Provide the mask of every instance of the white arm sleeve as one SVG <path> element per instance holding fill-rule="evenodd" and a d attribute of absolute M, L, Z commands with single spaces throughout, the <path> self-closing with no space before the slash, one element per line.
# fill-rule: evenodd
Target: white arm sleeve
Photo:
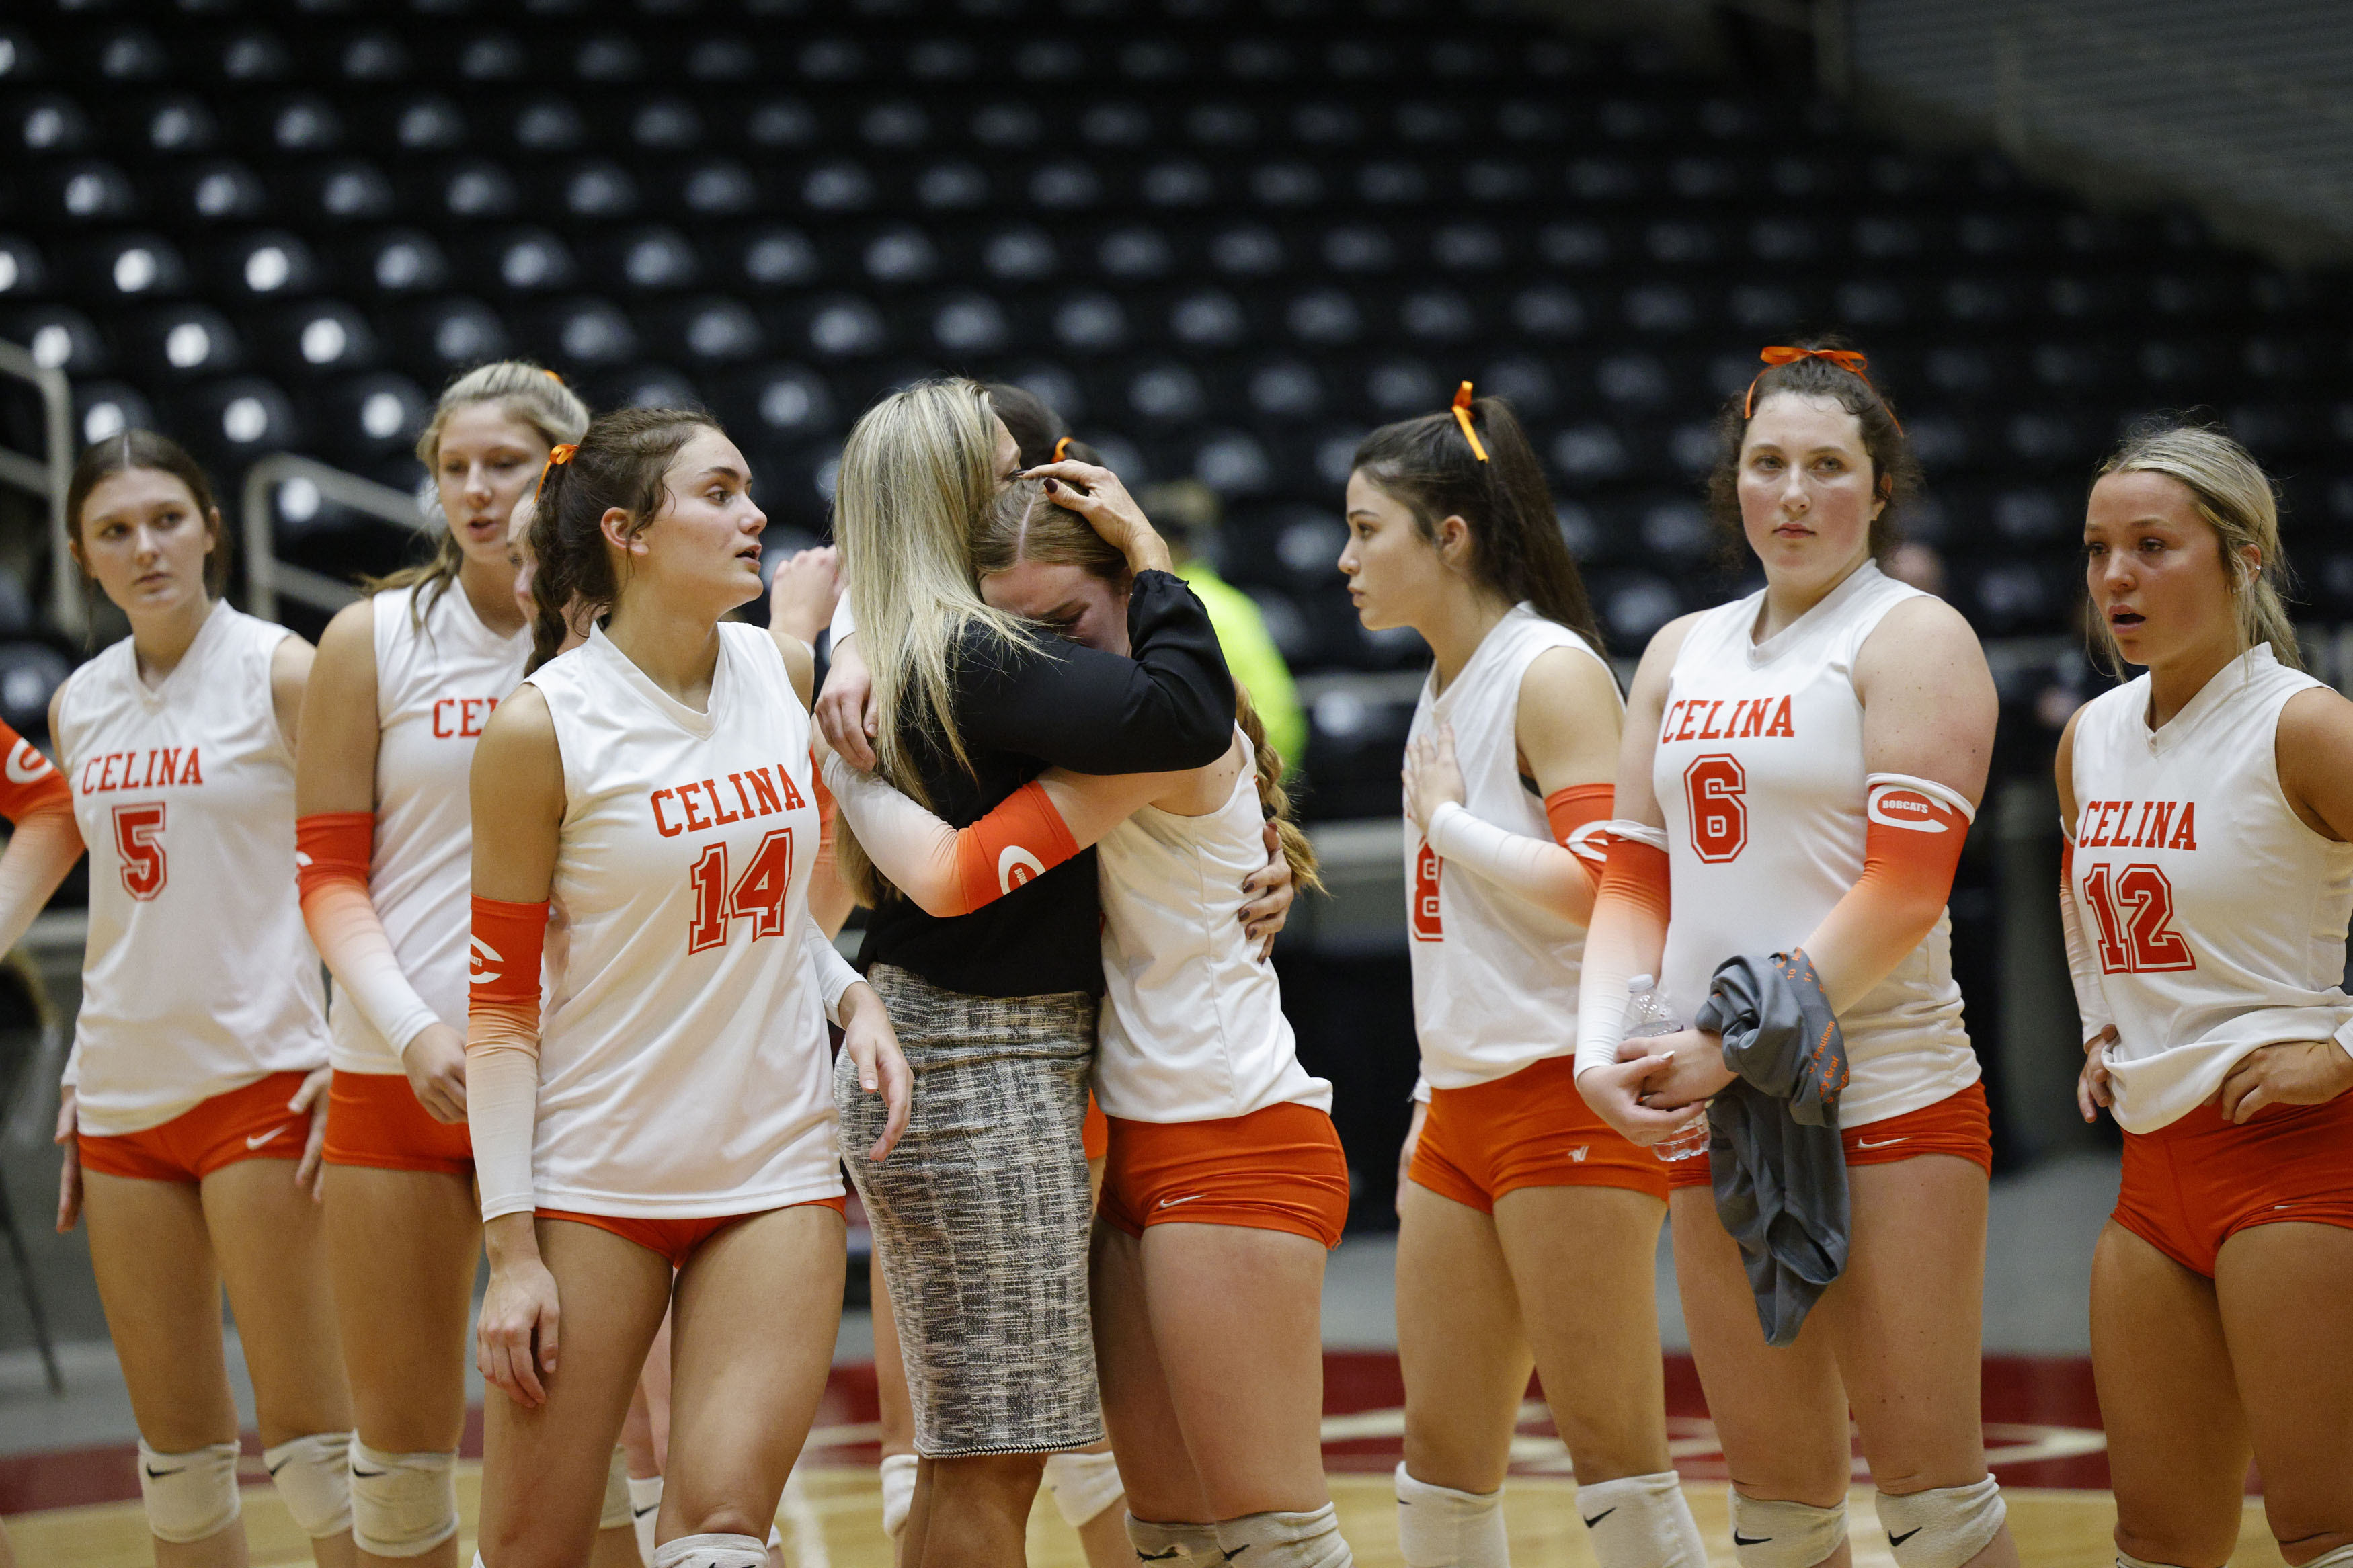
<path fill-rule="evenodd" d="M 840 812 L 876 867 L 907 897 L 929 912 L 939 913 L 960 898 L 955 858 L 955 829 L 880 778 L 853 769 L 837 753 L 828 753 L 824 765 L 825 779 Z"/>
<path fill-rule="evenodd" d="M 533 1155 L 535 1126 L 538 1059 L 533 1052 L 511 1047 L 470 1050 L 467 1062 L 468 1116 L 484 1221 L 510 1214 L 532 1212 L 535 1207 Z"/>
<path fill-rule="evenodd" d="M 864 978 L 844 958 L 812 919 L 804 927 L 803 945 L 820 994 L 827 1020 L 838 1026 L 841 1023 L 839 1014 L 839 1002 L 849 988 Z"/>
<path fill-rule="evenodd" d="M 1461 805 L 1447 801 L 1433 813 L 1425 838 L 1430 849 L 1444 860 L 1473 873 L 1534 905 L 1580 919 L 1588 915 L 1594 879 L 1571 850 L 1550 841 L 1514 833 L 1477 816 Z"/>
<path fill-rule="evenodd" d="M 2081 1041 L 2087 1042 L 2113 1025 L 2113 1019 L 2102 986 L 2100 964 L 2085 932 L 2082 911 L 2070 879 L 2063 875 L 2059 896 L 2065 953 L 2081 1024 Z"/>

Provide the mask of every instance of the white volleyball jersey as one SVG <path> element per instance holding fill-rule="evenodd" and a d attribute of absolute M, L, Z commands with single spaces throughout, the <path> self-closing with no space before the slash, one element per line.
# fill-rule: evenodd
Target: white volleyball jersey
<path fill-rule="evenodd" d="M 1422 1076 L 1432 1088 L 1461 1089 L 1503 1078 L 1543 1058 L 1574 1056 L 1577 1045 L 1577 1004 L 1586 927 L 1506 891 L 1475 874 L 1450 869 L 1409 825 L 1405 850 L 1412 976 Z M 1435 671 L 1425 680 L 1410 726 L 1409 744 L 1451 722 L 1469 813 L 1507 831 L 1551 843 L 1545 804 L 1520 777 L 1515 721 L 1521 686 L 1533 661 L 1554 647 L 1571 647 L 1600 662 L 1600 656 L 1580 635 L 1521 604 L 1493 626 L 1444 693 L 1435 691 Z"/>
<path fill-rule="evenodd" d="M 462 1035 L 466 1026 L 470 845 L 470 773 L 475 747 L 492 710 L 520 682 L 533 645 L 528 626 L 504 637 L 484 626 L 461 586 L 452 584 L 433 597 L 420 629 L 413 611 L 421 588 L 396 589 L 375 595 L 373 605 L 379 738 L 375 772 L 375 827 L 369 878 L 369 895 L 404 977 L 439 1020 Z M 330 1006 L 333 1066 L 340 1071 L 388 1076 L 404 1071 L 399 1054 L 340 987 Z"/>
<path fill-rule="evenodd" d="M 279 726 L 271 697 L 270 661 L 287 629 L 216 603 L 178 665 L 153 689 L 142 680 L 130 637 L 109 647 L 69 678 L 59 707 L 57 743 L 90 858 L 89 931 L 75 1047 L 79 1126 L 90 1134 L 121 1135 L 161 1125 L 202 1102 L 276 1072 L 315 1068 L 328 1059 L 321 965 L 301 916 L 295 878 L 294 759 Z"/>
<path fill-rule="evenodd" d="M 1857 654 L 1887 613 L 1918 594 L 1866 562 L 1809 612 L 1763 643 L 1753 640 L 1764 606 L 1763 591 L 1703 614 L 1691 627 L 1672 670 L 1652 772 L 1671 855 L 1672 906 L 1661 981 L 1675 1017 L 1689 1022 L 1704 1001 L 1715 969 L 1732 956 L 1786 952 L 1799 945 L 1862 876 L 1867 830 L 1862 704 L 1852 680 Z M 1932 931 L 1882 983 L 1840 1016 L 1852 1073 L 1838 1112 L 1841 1126 L 1861 1126 L 1920 1109 L 1969 1087 L 1980 1075 L 1962 1019 L 1962 999 L 1950 970 L 1950 918 L 1941 913 Z"/>
<path fill-rule="evenodd" d="M 1099 852 L 1106 994 L 1101 1009 L 1094 1088 L 1105 1115 L 1150 1122 L 1191 1122 L 1242 1116 L 1278 1103 L 1295 1102 L 1329 1111 L 1331 1084 L 1308 1074 L 1297 1060 L 1293 1032 L 1282 1010 L 1279 980 L 1240 923 L 1244 879 L 1267 863 L 1253 752 L 1244 737 L 1242 766 L 1225 802 L 1216 811 L 1189 817 L 1144 806 L 1100 842 Z"/>
<path fill-rule="evenodd" d="M 804 954 L 807 882 L 819 842 L 808 723 L 775 643 L 757 626 L 725 622 L 707 713 L 686 709 L 648 678 L 599 630 L 528 678 L 547 699 L 562 756 L 566 802 L 553 885 L 533 1163 L 536 1200 L 543 1207 L 619 1216 L 681 1218 L 754 1213 L 842 1193 L 823 997 Z"/>
<path fill-rule="evenodd" d="M 2155 1132 L 2214 1096 L 2233 1063 L 2266 1043 L 2328 1039 L 2353 1021 L 2353 1002 L 2343 989 L 2348 916 L 2353 914 L 2353 846 L 2327 839 L 2299 819 L 2280 789 L 2275 753 L 2278 720 L 2289 699 L 2321 683 L 2279 664 L 2266 643 L 2220 671 L 2166 724 L 2152 733 L 2147 723 L 2150 680 L 2147 675 L 2092 700 L 2076 719 L 2071 772 L 2077 805 L 2071 889 L 2119 1038 L 2108 1050 L 2117 1121 L 2130 1132 Z"/>

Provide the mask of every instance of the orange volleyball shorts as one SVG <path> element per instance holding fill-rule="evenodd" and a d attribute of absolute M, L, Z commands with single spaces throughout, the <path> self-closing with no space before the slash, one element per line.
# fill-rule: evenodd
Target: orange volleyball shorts
<path fill-rule="evenodd" d="M 2265 1105 L 2243 1126 L 2226 1121 L 2217 1101 L 2209 1101 L 2157 1132 L 2125 1134 L 2121 1186 L 2114 1220 L 2181 1265 L 2211 1279 L 2221 1247 L 2241 1230 L 2268 1224 L 2299 1222 L 2353 1228 L 2353 1092 L 2319 1105 Z"/>
<path fill-rule="evenodd" d="M 1989 1111 L 1981 1081 L 1914 1111 L 1841 1131 L 1846 1165 L 1850 1168 L 1898 1163 L 1925 1155 L 1946 1154 L 1968 1159 L 1990 1174 L 1992 1163 Z M 1702 1155 L 1667 1166 L 1674 1188 L 1708 1185 L 1712 1181 L 1710 1159 Z"/>
<path fill-rule="evenodd" d="M 331 1081 L 329 1116 L 323 1158 L 330 1165 L 440 1173 L 470 1178 L 475 1166 L 468 1122 L 440 1123 L 421 1106 L 406 1074 L 363 1074 L 336 1070 Z"/>
<path fill-rule="evenodd" d="M 232 1163 L 253 1159 L 300 1159 L 309 1137 L 311 1112 L 288 1110 L 307 1075 L 299 1071 L 270 1073 L 245 1087 L 209 1098 L 162 1125 L 133 1133 L 116 1135 L 79 1134 L 76 1140 L 83 1169 L 114 1176 L 193 1184 Z"/>
<path fill-rule="evenodd" d="M 724 1215 L 669 1219 L 606 1215 L 542 1208 L 535 1211 L 538 1219 L 568 1221 L 601 1229 L 663 1257 L 673 1269 L 682 1269 L 696 1251 L 714 1236 L 732 1226 L 777 1209 Z M 846 1196 L 837 1195 L 783 1207 L 824 1206 L 842 1215 L 846 1210 Z"/>
<path fill-rule="evenodd" d="M 1576 1086 L 1573 1056 L 1541 1059 L 1503 1078 L 1462 1089 L 1431 1089 L 1430 1109 L 1409 1170 L 1409 1180 L 1446 1198 L 1492 1215 L 1496 1199 L 1525 1187 L 1595 1185 L 1625 1188 L 1664 1198 L 1668 1190 L 1668 1166 L 1611 1129 L 1586 1104 Z"/>
<path fill-rule="evenodd" d="M 1091 1163 L 1106 1158 L 1109 1137 L 1107 1120 L 1093 1095 L 1090 1090 L 1082 1130 L 1082 1147 L 1085 1157 Z"/>
<path fill-rule="evenodd" d="M 1328 1113 L 1313 1107 L 1282 1102 L 1243 1116 L 1195 1122 L 1160 1123 L 1109 1118 L 1108 1163 L 1099 1211 L 1106 1221 L 1131 1237 L 1141 1237 L 1147 1226 L 1165 1223 L 1195 1223 L 1281 1231 L 1313 1237 L 1328 1248 L 1338 1245 L 1348 1215 L 1349 1182 L 1345 1158 Z"/>

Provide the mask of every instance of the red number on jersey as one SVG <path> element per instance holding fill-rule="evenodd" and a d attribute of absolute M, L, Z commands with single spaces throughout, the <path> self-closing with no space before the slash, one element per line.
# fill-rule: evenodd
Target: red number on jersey
<path fill-rule="evenodd" d="M 1745 802 L 1745 770 L 1736 759 L 1727 754 L 1707 754 L 1695 759 L 1687 769 L 1684 783 L 1694 849 L 1702 861 L 1709 863 L 1729 862 L 1737 857 L 1747 840 L 1747 824 Z"/>
<path fill-rule="evenodd" d="M 164 803 L 153 802 L 114 806 L 112 816 L 115 843 L 121 860 L 121 879 L 125 889 L 135 900 L 153 900 L 166 885 L 169 869 L 161 839 L 166 815 Z"/>
<path fill-rule="evenodd" d="M 2084 889 L 2100 929 L 2099 948 L 2104 973 L 2152 973 L 2196 970 L 2196 960 L 2185 939 L 2173 928 L 2174 899 L 2168 879 L 2158 867 L 2147 864 L 2131 864 L 2111 877 L 2111 868 L 2104 863 L 2089 868 L 2084 877 Z"/>
<path fill-rule="evenodd" d="M 1409 924 L 1414 940 L 1428 942 L 1443 941 L 1443 933 L 1440 896 L 1440 859 L 1425 842 L 1416 857 L 1414 884 L 1409 900 Z"/>
<path fill-rule="evenodd" d="M 706 845 L 689 873 L 695 901 L 688 937 L 690 954 L 724 944 L 731 918 L 748 918 L 754 921 L 753 940 L 782 933 L 792 870 L 791 831 L 781 827 L 769 832 L 755 848 L 751 863 L 729 892 L 727 849 L 723 842 Z"/>

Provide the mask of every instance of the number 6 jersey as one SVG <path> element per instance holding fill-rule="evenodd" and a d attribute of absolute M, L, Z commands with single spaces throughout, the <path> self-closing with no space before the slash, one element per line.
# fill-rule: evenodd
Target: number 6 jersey
<path fill-rule="evenodd" d="M 1805 615 L 1763 643 L 1751 640 L 1763 609 L 1763 592 L 1704 613 L 1692 626 L 1672 667 L 1652 771 L 1667 836 L 1672 889 L 1662 984 L 1674 1016 L 1694 1017 L 1718 964 L 1736 955 L 1785 952 L 1801 943 L 1862 876 L 1867 827 L 1862 703 L 1852 681 L 1856 655 L 1888 611 L 1919 592 L 1888 578 L 1868 560 Z M 1922 944 L 1840 1019 L 1852 1075 L 1839 1109 L 1841 1126 L 1863 1125 L 1918 1110 L 1966 1089 L 1980 1076 L 1962 1020 L 1961 996 L 1950 971 L 1950 920 L 1942 916 Z"/>
<path fill-rule="evenodd" d="M 294 767 L 273 708 L 269 665 L 287 630 L 216 603 L 177 666 L 153 688 L 142 681 L 132 638 L 117 641 L 74 672 L 63 689 L 56 741 L 90 859 L 89 931 L 72 1071 L 82 1131 L 105 1137 L 142 1131 L 273 1072 L 315 1068 L 328 1057 L 320 963 L 302 923 L 295 879 Z"/>
<path fill-rule="evenodd" d="M 2071 773 L 2077 806 L 2071 889 L 2120 1039 L 2108 1050 L 2117 1122 L 2131 1132 L 2152 1133 L 2213 1097 L 2234 1062 L 2266 1043 L 2328 1039 L 2353 1024 L 2353 1003 L 2342 989 L 2348 917 L 2353 914 L 2353 846 L 2327 839 L 2298 818 L 2282 794 L 2276 765 L 2276 726 L 2288 700 L 2320 682 L 2279 665 L 2267 643 L 2222 668 L 2167 723 L 2152 733 L 2147 722 L 2151 683 L 2147 674 L 2087 703 L 2075 721 Z"/>
<path fill-rule="evenodd" d="M 774 641 L 754 626 L 721 623 L 719 658 L 705 712 L 686 708 L 659 689 L 601 630 L 527 678 L 546 698 L 561 752 L 566 801 L 552 887 L 533 1163 L 536 1203 L 546 1208 L 646 1219 L 751 1214 L 842 1193 L 823 998 L 804 944 L 814 932 L 806 895 L 820 829 L 813 796 L 810 726 Z M 489 961 L 477 945 L 476 977 Z"/>

